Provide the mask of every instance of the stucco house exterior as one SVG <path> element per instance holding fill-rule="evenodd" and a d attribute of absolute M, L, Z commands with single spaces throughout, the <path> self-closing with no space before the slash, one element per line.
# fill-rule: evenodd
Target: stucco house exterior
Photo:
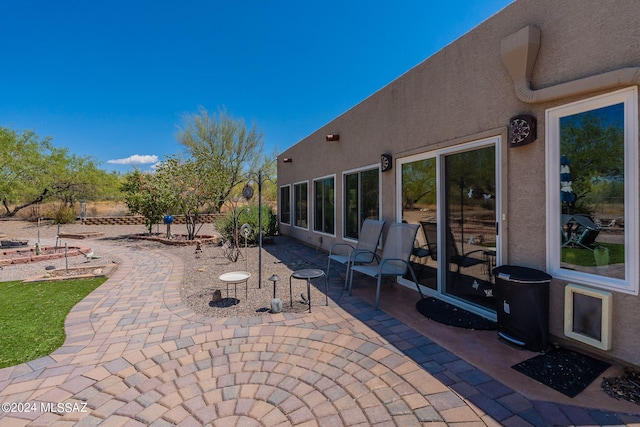
<path fill-rule="evenodd" d="M 549 287 L 549 329 L 550 339 L 640 367 L 639 231 L 638 86 L 640 82 L 640 0 L 568 0 L 519 0 L 285 151 L 278 156 L 279 213 L 280 232 L 328 251 L 334 242 L 355 242 L 364 218 L 421 224 L 415 245 L 431 249 L 431 255 L 411 259 L 423 292 L 495 320 L 502 303 L 493 296 L 493 267 L 503 265 L 525 266 L 546 272 L 553 277 Z M 466 256 L 481 261 L 470 267 L 458 261 Z M 405 278 L 399 282 L 415 290 L 415 285 Z"/>

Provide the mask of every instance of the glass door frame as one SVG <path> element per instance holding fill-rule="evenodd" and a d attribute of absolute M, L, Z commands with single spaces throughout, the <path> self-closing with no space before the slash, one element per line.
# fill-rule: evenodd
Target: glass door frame
<path fill-rule="evenodd" d="M 505 218 L 502 207 L 506 196 L 503 191 L 502 180 L 503 171 L 502 160 L 503 145 L 501 136 L 495 136 L 453 146 L 425 152 L 397 159 L 396 160 L 396 221 L 402 221 L 403 210 L 402 201 L 402 166 L 405 164 L 430 158 L 436 158 L 436 173 L 437 205 L 436 209 L 437 227 L 437 247 L 446 250 L 444 233 L 446 229 L 443 225 L 447 224 L 445 204 L 445 169 L 444 165 L 446 156 L 458 153 L 494 146 L 495 150 L 495 158 L 496 212 L 496 255 L 495 259 L 496 265 L 501 265 L 504 257 L 505 241 Z M 446 289 L 447 271 L 448 267 L 445 256 L 438 256 L 437 263 L 437 291 L 421 285 L 422 292 L 426 295 L 431 295 L 473 312 L 495 319 L 495 312 L 449 295 L 445 293 Z M 405 279 L 401 278 L 397 282 L 414 290 L 416 285 Z"/>

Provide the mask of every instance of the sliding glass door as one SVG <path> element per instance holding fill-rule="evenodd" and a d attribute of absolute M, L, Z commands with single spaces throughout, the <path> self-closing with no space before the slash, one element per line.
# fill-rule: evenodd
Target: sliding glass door
<path fill-rule="evenodd" d="M 437 290 L 437 188 L 437 175 L 436 158 L 432 157 L 405 163 L 401 165 L 401 181 L 402 193 L 401 202 L 402 222 L 417 224 L 421 227 L 417 235 L 415 246 L 411 260 L 412 265 L 419 283 L 433 290 Z"/>
<path fill-rule="evenodd" d="M 444 169 L 445 227 L 441 227 L 441 235 L 446 244 L 444 248 L 446 268 L 445 293 L 458 298 L 486 307 L 493 308 L 493 284 L 491 270 L 494 265 L 497 251 L 496 224 L 496 148 L 492 146 L 446 155 L 444 159 Z"/>
<path fill-rule="evenodd" d="M 436 295 L 483 309 L 495 310 L 492 270 L 499 259 L 498 218 L 498 137 L 460 147 L 414 156 L 400 161 L 398 190 L 400 194 L 398 211 L 403 221 L 420 225 L 411 260 L 419 283 Z"/>

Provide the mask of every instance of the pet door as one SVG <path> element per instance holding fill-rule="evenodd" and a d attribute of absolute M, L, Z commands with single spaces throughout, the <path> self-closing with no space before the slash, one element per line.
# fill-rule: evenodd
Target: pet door
<path fill-rule="evenodd" d="M 604 291 L 597 290 L 574 284 L 568 284 L 565 289 L 565 305 L 564 330 L 565 336 L 587 344 L 603 350 L 611 350 L 611 339 L 612 293 Z"/>

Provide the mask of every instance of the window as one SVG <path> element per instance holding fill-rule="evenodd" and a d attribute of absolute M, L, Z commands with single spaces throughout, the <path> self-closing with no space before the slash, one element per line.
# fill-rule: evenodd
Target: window
<path fill-rule="evenodd" d="M 335 177 L 327 177 L 314 181 L 314 195 L 315 199 L 314 210 L 314 230 L 320 232 L 335 235 Z"/>
<path fill-rule="evenodd" d="M 280 187 L 280 206 L 279 219 L 280 223 L 287 224 L 291 224 L 291 204 L 290 185 Z"/>
<path fill-rule="evenodd" d="M 548 201 L 547 260 L 549 272 L 559 278 L 578 281 L 598 287 L 637 294 L 637 268 L 638 240 L 637 236 L 638 180 L 638 132 L 637 89 L 634 87 L 548 110 L 547 115 L 547 195 Z"/>
<path fill-rule="evenodd" d="M 345 187 L 344 194 L 344 237 L 357 239 L 360 227 L 366 218 L 379 219 L 380 210 L 379 185 L 379 168 L 375 168 L 354 172 L 345 173 L 344 178 Z"/>
<path fill-rule="evenodd" d="M 305 182 L 294 184 L 294 203 L 295 207 L 294 218 L 294 226 L 302 228 L 308 228 L 308 219 L 307 221 L 308 214 L 307 210 L 308 202 L 308 184 L 309 183 Z"/>

